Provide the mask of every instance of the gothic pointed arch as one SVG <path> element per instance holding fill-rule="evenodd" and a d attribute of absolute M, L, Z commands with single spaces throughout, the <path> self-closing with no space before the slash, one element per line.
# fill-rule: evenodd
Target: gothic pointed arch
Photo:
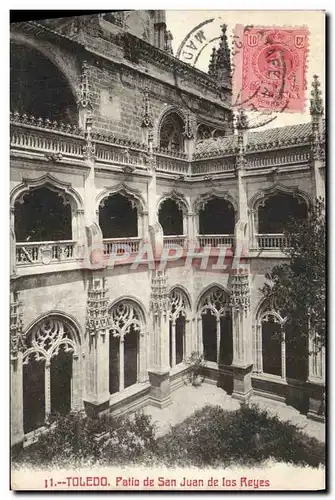
<path fill-rule="evenodd" d="M 172 191 L 163 194 L 158 202 L 157 211 L 159 221 L 163 229 L 164 235 L 183 235 L 187 233 L 187 215 L 189 212 L 189 205 L 185 196 L 175 190 L 170 190 Z"/>
<path fill-rule="evenodd" d="M 229 298 L 229 293 L 221 285 L 213 284 L 204 289 L 197 302 L 197 312 L 199 340 L 206 361 L 213 362 L 218 365 L 231 365 L 233 360 L 233 346 L 231 310 Z"/>
<path fill-rule="evenodd" d="M 109 341 L 109 390 L 111 394 L 122 392 L 127 388 L 143 380 L 146 375 L 146 349 L 145 312 L 137 300 L 130 297 L 124 297 L 116 300 L 109 308 Z"/>
<path fill-rule="evenodd" d="M 203 235 L 226 234 L 234 234 L 235 222 L 238 217 L 238 206 L 236 201 L 229 192 L 212 189 L 209 191 L 199 196 L 194 203 L 194 211 L 197 216 L 198 226 L 198 233 Z"/>
<path fill-rule="evenodd" d="M 207 192 L 200 195 L 195 199 L 193 206 L 194 212 L 197 213 L 204 208 L 209 201 L 215 198 L 223 199 L 230 203 L 232 206 L 237 216 L 238 212 L 238 204 L 236 199 L 227 191 L 221 191 L 214 188 Z"/>
<path fill-rule="evenodd" d="M 187 351 L 188 351 L 187 339 L 190 335 L 186 333 L 190 328 L 189 320 L 190 321 L 191 302 L 188 294 L 184 289 L 179 286 L 175 286 L 169 291 L 170 307 L 169 317 L 170 315 L 169 328 L 170 365 L 173 370 L 176 366 L 183 362 Z"/>
<path fill-rule="evenodd" d="M 79 214 L 84 213 L 84 206 L 83 201 L 80 195 L 69 183 L 60 181 L 49 173 L 35 179 L 30 179 L 24 178 L 21 183 L 12 190 L 10 197 L 10 202 L 12 217 L 12 227 L 14 228 L 17 242 L 52 241 L 64 241 L 78 239 L 80 232 L 80 223 Z"/>
<path fill-rule="evenodd" d="M 75 210 L 84 210 L 84 204 L 81 195 L 72 187 L 70 183 L 62 181 L 58 179 L 49 173 L 47 173 L 40 177 L 32 179 L 33 178 L 23 178 L 21 183 L 12 189 L 10 196 L 10 206 L 13 210 L 16 202 L 22 203 L 24 195 L 28 192 L 43 186 L 60 195 L 65 203 L 70 203 Z"/>
<path fill-rule="evenodd" d="M 174 106 L 170 106 L 163 111 L 158 119 L 155 132 L 156 140 L 156 146 L 162 149 L 173 152 L 184 152 L 184 142 L 185 128 L 188 121 L 186 114 L 180 109 Z"/>
<path fill-rule="evenodd" d="M 131 201 L 132 206 L 137 208 L 139 214 L 144 214 L 147 210 L 147 205 L 142 195 L 140 190 L 129 187 L 124 183 L 122 182 L 114 186 L 106 187 L 97 195 L 96 199 L 96 203 L 97 209 L 102 205 L 107 198 L 116 194 L 120 194 Z"/>
<path fill-rule="evenodd" d="M 25 335 L 25 347 L 23 351 L 23 410 L 24 430 L 25 434 L 42 426 L 48 421 L 50 413 L 67 413 L 80 405 L 81 393 L 80 362 L 80 333 L 77 323 L 69 316 L 56 311 L 52 311 L 36 319 L 28 328 Z"/>
<path fill-rule="evenodd" d="M 259 191 L 250 199 L 250 212 L 253 219 L 253 225 L 257 234 L 282 234 L 287 227 L 291 216 L 303 220 L 308 217 L 308 209 L 311 204 L 310 196 L 296 187 L 291 187 L 278 183 L 270 187 Z"/>
<path fill-rule="evenodd" d="M 260 190 L 256 192 L 249 202 L 249 208 L 252 210 L 257 210 L 262 203 L 263 205 L 267 198 L 273 195 L 278 194 L 286 194 L 305 202 L 308 208 L 312 202 L 310 196 L 305 192 L 300 189 L 296 186 L 287 186 L 281 183 L 277 183 L 272 186 Z"/>

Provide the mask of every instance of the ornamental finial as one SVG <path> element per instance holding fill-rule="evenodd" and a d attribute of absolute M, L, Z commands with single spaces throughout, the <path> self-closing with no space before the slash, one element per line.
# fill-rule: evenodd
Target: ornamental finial
<path fill-rule="evenodd" d="M 320 84 L 318 75 L 314 75 L 313 78 L 311 95 L 310 104 L 310 114 L 313 115 L 322 115 L 324 110 L 322 97 L 322 93 L 320 89 Z"/>

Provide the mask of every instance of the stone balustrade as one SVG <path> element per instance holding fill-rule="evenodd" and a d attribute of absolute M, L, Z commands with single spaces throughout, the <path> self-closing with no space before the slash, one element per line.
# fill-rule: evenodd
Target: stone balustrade
<path fill-rule="evenodd" d="M 280 250 L 281 248 L 286 247 L 287 247 L 287 238 L 282 234 L 257 234 L 256 237 L 257 245 L 258 249 Z"/>
<path fill-rule="evenodd" d="M 44 153 L 47 159 L 61 160 L 64 157 L 72 157 L 81 158 L 83 154 L 83 147 L 85 143 L 83 131 L 77 127 L 62 123 L 54 122 L 47 119 L 37 118 L 30 116 L 15 113 L 10 115 L 10 145 L 11 149 L 38 152 Z"/>
<path fill-rule="evenodd" d="M 138 237 L 129 237 L 127 238 L 111 238 L 103 240 L 104 250 L 104 255 L 108 255 L 113 254 L 120 255 L 126 253 L 135 253 L 139 251 L 140 246 L 142 242 L 142 239 Z"/>
<path fill-rule="evenodd" d="M 51 263 L 69 262 L 77 260 L 77 243 L 71 240 L 62 241 L 32 242 L 16 243 L 16 265 L 19 266 L 42 265 L 47 265 Z"/>
<path fill-rule="evenodd" d="M 208 246 L 213 247 L 231 247 L 234 243 L 234 235 L 232 234 L 217 234 L 215 235 L 199 235 L 198 238 L 199 246 L 202 247 Z"/>
<path fill-rule="evenodd" d="M 187 175 L 189 174 L 189 166 L 190 164 L 188 160 L 156 153 L 156 170 L 174 174 Z"/>
<path fill-rule="evenodd" d="M 164 236 L 164 247 L 167 248 L 172 248 L 181 247 L 185 248 L 186 246 L 187 240 L 187 236 L 183 235 L 180 235 L 176 236 L 172 235 L 170 236 Z"/>

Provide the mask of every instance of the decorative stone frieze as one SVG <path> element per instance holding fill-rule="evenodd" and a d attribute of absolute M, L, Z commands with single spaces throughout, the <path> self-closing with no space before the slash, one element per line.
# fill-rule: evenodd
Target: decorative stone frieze
<path fill-rule="evenodd" d="M 15 291 L 12 294 L 10 306 L 10 346 L 11 358 L 12 360 L 17 359 L 18 352 L 25 350 L 26 346 L 26 340 L 25 336 L 23 332 L 22 315 L 21 306 L 22 308 L 22 303 L 19 299 L 19 292 Z"/>
<path fill-rule="evenodd" d="M 232 308 L 233 306 L 236 310 L 240 310 L 246 312 L 250 309 L 250 295 L 249 274 L 234 274 L 232 277 L 231 285 L 231 289 L 230 304 Z"/>
<path fill-rule="evenodd" d="M 165 315 L 169 313 L 170 309 L 170 299 L 168 291 L 168 287 L 167 276 L 165 270 L 160 271 L 153 271 L 152 281 L 151 286 L 151 294 L 150 307 L 154 315 L 157 316 L 163 314 Z"/>
<path fill-rule="evenodd" d="M 94 278 L 88 289 L 87 310 L 87 330 L 90 336 L 94 336 L 99 333 L 106 334 L 106 331 L 109 327 L 109 320 L 108 309 L 109 301 L 107 295 L 107 290 L 105 286 L 105 278 Z"/>
<path fill-rule="evenodd" d="M 77 102 L 80 107 L 85 108 L 92 108 L 92 94 L 89 83 L 88 74 L 88 65 L 86 61 L 82 61 L 82 70 L 79 84 L 78 89 L 78 98 Z"/>

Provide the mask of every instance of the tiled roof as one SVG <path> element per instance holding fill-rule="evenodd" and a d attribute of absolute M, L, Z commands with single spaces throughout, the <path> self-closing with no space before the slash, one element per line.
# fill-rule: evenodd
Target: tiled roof
<path fill-rule="evenodd" d="M 264 145 L 282 146 L 289 145 L 291 141 L 293 145 L 301 142 L 308 142 L 312 133 L 312 126 L 311 122 L 295 125 L 272 128 L 259 132 L 249 132 L 247 149 L 252 150 L 262 149 L 259 146 Z M 201 141 L 196 144 L 196 154 L 207 153 L 214 153 L 217 151 L 228 151 L 237 147 L 237 134 L 225 137 L 211 138 Z"/>

